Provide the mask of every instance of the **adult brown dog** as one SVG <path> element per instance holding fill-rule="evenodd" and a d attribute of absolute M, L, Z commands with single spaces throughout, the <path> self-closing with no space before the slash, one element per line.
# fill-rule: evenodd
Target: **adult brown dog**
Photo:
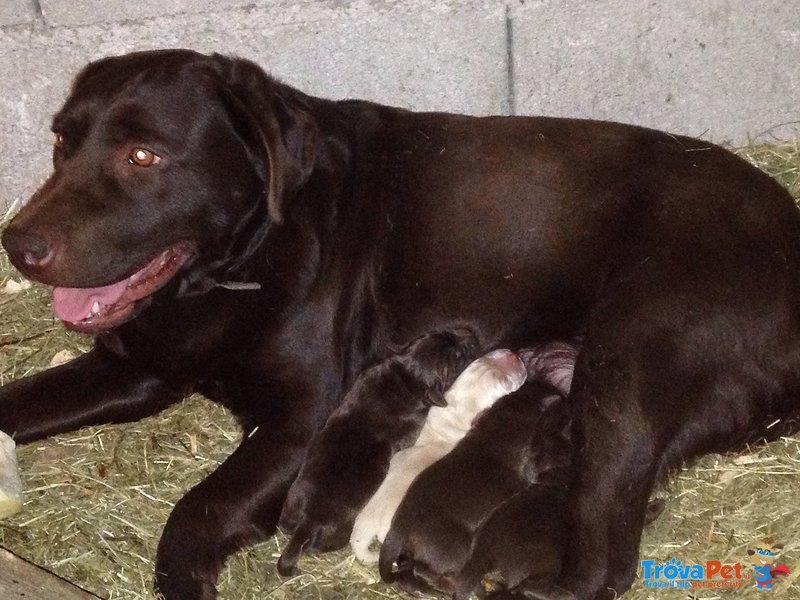
<path fill-rule="evenodd" d="M 438 113 L 416 113 L 361 101 L 335 102 L 314 98 L 274 81 L 252 62 L 181 50 L 135 54 L 94 62 L 81 73 L 55 122 L 54 173 L 8 227 L 2 240 L 14 264 L 28 277 L 55 287 L 54 309 L 69 326 L 98 336 L 94 350 L 67 364 L 9 384 L 0 390 L 0 428 L 24 442 L 89 424 L 136 419 L 154 413 L 195 389 L 233 409 L 249 435 L 223 465 L 177 504 L 164 530 L 157 557 L 157 585 L 168 600 L 213 599 L 218 571 L 229 552 L 271 535 L 308 442 L 363 367 L 421 334 L 459 322 L 475 329 L 482 348 L 525 346 L 533 341 L 585 336 L 573 381 L 576 451 L 570 566 L 557 583 L 582 600 L 625 591 L 633 581 L 643 519 L 651 488 L 665 465 L 701 452 L 731 448 L 798 410 L 800 370 L 800 218 L 791 197 L 779 184 L 735 156 L 705 142 L 620 124 L 546 118 L 478 118 Z"/>

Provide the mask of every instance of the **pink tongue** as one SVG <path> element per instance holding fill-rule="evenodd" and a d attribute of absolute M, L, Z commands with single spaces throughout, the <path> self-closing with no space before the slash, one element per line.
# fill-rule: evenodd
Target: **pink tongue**
<path fill-rule="evenodd" d="M 111 305 L 118 301 L 126 290 L 128 281 L 124 280 L 107 286 L 95 288 L 68 288 L 56 287 L 53 291 L 53 309 L 59 319 L 69 322 L 77 322 L 87 318 L 94 303 L 97 302 L 101 305 Z"/>

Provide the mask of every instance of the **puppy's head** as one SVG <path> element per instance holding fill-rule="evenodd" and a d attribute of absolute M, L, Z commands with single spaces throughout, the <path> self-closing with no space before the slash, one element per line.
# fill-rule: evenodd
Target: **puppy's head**
<path fill-rule="evenodd" d="M 568 400 L 545 381 L 530 380 L 526 385 L 534 386 L 541 391 L 537 394 L 540 413 L 531 436 L 526 477 L 531 481 L 539 480 L 560 481 L 568 477 L 573 448 L 571 431 L 572 423 L 572 413 Z M 543 479 L 543 474 L 548 474 Z"/>
<path fill-rule="evenodd" d="M 498 349 L 472 361 L 446 392 L 445 397 L 448 407 L 473 416 L 488 408 L 498 399 L 518 389 L 527 379 L 527 370 L 517 354 L 507 349 Z"/>
<path fill-rule="evenodd" d="M 428 333 L 416 339 L 398 351 L 404 366 L 414 379 L 420 382 L 425 391 L 425 404 L 443 407 L 446 403 L 444 394 L 477 353 L 478 341 L 473 332 L 465 328 L 455 328 L 457 329 Z"/>

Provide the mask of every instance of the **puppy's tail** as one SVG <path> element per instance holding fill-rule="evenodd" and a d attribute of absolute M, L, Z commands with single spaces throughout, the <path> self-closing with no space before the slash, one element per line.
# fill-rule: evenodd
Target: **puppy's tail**
<path fill-rule="evenodd" d="M 379 572 L 383 582 L 391 583 L 397 580 L 399 576 L 413 568 L 413 561 L 405 559 L 401 556 L 402 552 L 403 541 L 394 529 L 390 529 L 380 549 L 378 564 Z M 397 562 L 397 569 L 394 568 Z"/>

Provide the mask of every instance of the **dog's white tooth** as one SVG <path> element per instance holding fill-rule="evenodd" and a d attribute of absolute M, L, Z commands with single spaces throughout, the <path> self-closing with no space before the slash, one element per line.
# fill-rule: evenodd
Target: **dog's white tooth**
<path fill-rule="evenodd" d="M 90 316 L 94 316 L 100 312 L 101 307 L 98 301 L 97 302 L 96 300 L 92 306 Z"/>

